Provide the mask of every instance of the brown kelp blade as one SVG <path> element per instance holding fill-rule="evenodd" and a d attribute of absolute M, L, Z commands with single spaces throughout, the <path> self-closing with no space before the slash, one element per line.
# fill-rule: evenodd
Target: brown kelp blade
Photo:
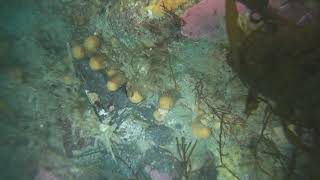
<path fill-rule="evenodd" d="M 243 32 L 238 25 L 237 21 L 238 19 L 238 13 L 235 0 L 226 0 L 225 9 L 226 7 L 226 18 L 225 16 L 226 22 L 226 27 L 228 38 L 229 43 L 230 47 L 230 57 L 232 62 L 231 63 L 236 67 L 234 68 L 239 67 L 239 62 L 234 61 L 237 59 L 239 46 L 241 45 L 243 41 L 245 36 Z"/>

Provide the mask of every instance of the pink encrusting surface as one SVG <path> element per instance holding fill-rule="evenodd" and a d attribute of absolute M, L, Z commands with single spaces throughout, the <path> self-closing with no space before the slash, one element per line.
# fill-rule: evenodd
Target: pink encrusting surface
<path fill-rule="evenodd" d="M 145 166 L 144 170 L 148 173 L 152 180 L 172 180 L 173 178 L 169 175 L 165 173 L 160 172 L 157 170 L 152 168 L 152 167 L 148 165 L 146 166 Z"/>
<path fill-rule="evenodd" d="M 206 38 L 210 40 L 218 38 L 222 35 L 218 30 L 219 26 L 224 26 L 223 19 L 225 15 L 225 0 L 203 0 L 198 3 L 187 9 L 185 11 L 182 17 L 184 24 L 181 28 L 181 34 L 189 38 L 193 39 Z M 282 0 L 269 0 L 269 8 L 273 9 L 276 12 L 282 17 L 297 23 L 298 24 L 302 24 L 308 20 L 308 17 L 310 22 L 310 20 L 315 21 L 320 18 L 320 10 L 316 8 L 312 8 L 308 7 L 304 1 L 293 1 L 286 4 L 285 6 L 281 5 Z M 238 12 L 242 14 L 250 11 L 242 4 L 237 2 L 237 6 Z"/>
<path fill-rule="evenodd" d="M 182 36 L 183 35 L 193 39 L 197 39 L 205 37 L 211 39 L 216 37 L 217 33 L 217 28 L 221 25 L 221 21 L 225 14 L 225 0 L 203 0 L 196 4 L 186 10 L 182 17 L 184 24 L 181 29 Z M 238 9 L 241 11 L 245 11 L 245 7 L 239 4 L 238 5 Z"/>

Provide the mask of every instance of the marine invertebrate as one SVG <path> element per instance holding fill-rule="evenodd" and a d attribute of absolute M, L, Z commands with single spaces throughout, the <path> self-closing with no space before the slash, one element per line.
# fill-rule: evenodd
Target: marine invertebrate
<path fill-rule="evenodd" d="M 262 21 L 254 23 L 250 20 L 250 14 L 246 13 L 247 14 L 239 14 L 238 19 L 238 24 L 241 29 L 246 35 L 250 35 L 250 34 L 263 26 L 263 22 Z"/>
<path fill-rule="evenodd" d="M 202 139 L 206 139 L 211 135 L 211 131 L 210 128 L 207 127 L 202 124 L 198 121 L 194 121 L 192 124 L 192 134 L 196 137 Z"/>
<path fill-rule="evenodd" d="M 175 92 L 167 92 L 160 96 L 159 101 L 159 107 L 155 112 L 154 110 L 153 116 L 156 121 L 156 124 L 161 125 L 159 124 L 163 124 L 165 116 L 167 115 L 169 111 L 174 106 L 176 99 L 175 101 L 175 96 L 172 94 Z"/>
<path fill-rule="evenodd" d="M 185 1 L 187 0 L 157 0 L 159 1 L 154 0 L 151 4 L 151 5 L 146 8 L 147 12 L 148 12 L 149 16 L 158 17 L 162 17 L 164 14 L 164 7 L 169 10 L 172 11 L 176 10 L 177 8 L 187 2 Z"/>
<path fill-rule="evenodd" d="M 211 130 L 209 127 L 210 122 L 211 118 L 208 118 L 208 116 L 206 112 L 202 110 L 202 109 L 198 104 L 197 114 L 198 114 L 194 120 L 193 121 L 191 126 L 192 128 L 192 132 L 193 136 L 194 136 L 201 139 L 207 139 L 211 134 Z"/>
<path fill-rule="evenodd" d="M 109 91 L 117 91 L 118 90 L 120 86 L 116 83 L 112 81 L 108 81 L 106 86 Z"/>
<path fill-rule="evenodd" d="M 120 87 L 126 83 L 126 79 L 125 75 L 121 72 L 118 72 L 120 73 L 116 73 L 114 76 L 113 75 L 109 81 L 108 79 L 107 86 L 106 84 L 108 90 L 111 91 L 115 91 L 119 89 Z"/>
<path fill-rule="evenodd" d="M 141 102 L 144 98 L 139 90 L 136 88 L 128 87 L 127 85 L 127 95 L 130 101 L 131 102 L 136 104 Z"/>
<path fill-rule="evenodd" d="M 105 68 L 107 64 L 106 57 L 104 55 L 100 54 L 101 55 L 98 55 L 91 57 L 89 62 L 90 68 L 94 71 L 101 70 Z"/>
<path fill-rule="evenodd" d="M 166 110 L 160 108 L 156 110 L 155 110 L 153 114 L 154 119 L 156 120 L 155 123 L 159 125 L 163 124 L 165 117 L 168 113 L 170 111 Z"/>
<path fill-rule="evenodd" d="M 86 50 L 91 53 L 93 53 L 97 52 L 97 51 L 100 46 L 100 38 L 99 40 L 98 36 L 94 35 L 87 37 L 85 40 L 83 45 Z"/>
<path fill-rule="evenodd" d="M 79 59 L 83 59 L 85 56 L 85 51 L 84 47 L 77 45 L 73 47 L 72 50 L 72 54 L 74 58 L 78 60 Z"/>
<path fill-rule="evenodd" d="M 162 95 L 159 100 L 159 107 L 160 109 L 169 110 L 172 108 L 175 102 L 174 97 L 170 95 Z"/>
<path fill-rule="evenodd" d="M 106 75 L 109 77 L 111 77 L 118 73 L 119 71 L 113 68 L 107 68 L 106 71 Z"/>

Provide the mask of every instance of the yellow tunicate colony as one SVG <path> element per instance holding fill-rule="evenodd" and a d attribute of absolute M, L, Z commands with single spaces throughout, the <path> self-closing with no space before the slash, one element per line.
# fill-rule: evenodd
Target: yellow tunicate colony
<path fill-rule="evenodd" d="M 86 38 L 83 45 L 86 50 L 91 53 L 93 53 L 97 52 L 97 51 L 100 46 L 100 41 L 98 37 L 94 35 L 91 36 L 87 37 L 89 38 Z"/>
<path fill-rule="evenodd" d="M 109 81 L 108 79 L 107 86 L 106 84 L 108 90 L 111 91 L 115 91 L 119 89 L 120 87 L 126 83 L 126 78 L 124 74 L 122 73 L 119 73 L 115 74 Z"/>
<path fill-rule="evenodd" d="M 81 46 L 78 45 L 72 48 L 72 54 L 74 58 L 78 60 L 79 59 L 83 59 L 85 56 L 85 49 Z"/>
<path fill-rule="evenodd" d="M 95 55 L 97 56 L 92 56 L 94 57 L 90 58 L 89 64 L 91 69 L 94 71 L 100 70 L 105 68 L 107 64 L 106 57 L 103 55 Z"/>
<path fill-rule="evenodd" d="M 151 4 L 151 5 L 146 8 L 149 14 L 150 13 L 156 17 L 160 17 L 164 15 L 163 8 L 163 6 L 167 9 L 171 11 L 173 11 L 177 9 L 180 6 L 186 2 L 186 0 L 154 0 Z"/>
<path fill-rule="evenodd" d="M 162 117 L 159 111 L 160 110 L 156 110 L 153 112 L 153 116 L 155 120 L 160 122 L 161 120 L 162 122 Z"/>
<path fill-rule="evenodd" d="M 126 77 L 125 76 L 122 72 L 120 72 L 116 73 L 113 77 L 112 75 L 111 81 L 112 81 L 122 86 L 126 81 Z"/>
<path fill-rule="evenodd" d="M 110 68 L 111 69 L 107 68 L 109 69 L 106 69 L 106 75 L 109 77 L 111 77 L 118 73 L 118 70 Z"/>
<path fill-rule="evenodd" d="M 172 96 L 166 95 L 164 95 L 160 97 L 159 101 L 159 105 L 160 109 L 163 109 L 168 110 L 172 108 L 174 104 L 174 98 Z"/>
<path fill-rule="evenodd" d="M 168 110 L 158 109 L 154 111 L 153 116 L 156 121 L 154 122 L 159 125 L 160 125 L 164 123 L 165 118 L 169 111 Z"/>
<path fill-rule="evenodd" d="M 211 131 L 210 128 L 207 127 L 198 122 L 194 122 L 193 124 L 192 122 L 192 134 L 196 137 L 202 139 L 206 139 L 211 135 Z"/>
<path fill-rule="evenodd" d="M 110 91 L 114 91 L 118 90 L 120 86 L 116 83 L 111 81 L 108 81 L 106 87 L 107 85 L 107 89 Z"/>
<path fill-rule="evenodd" d="M 263 22 L 255 23 L 253 23 L 250 19 L 250 15 L 248 14 L 239 14 L 237 21 L 238 24 L 240 28 L 245 34 L 246 35 L 250 35 L 250 34 L 263 26 Z"/>
<path fill-rule="evenodd" d="M 140 92 L 137 90 L 128 90 L 127 93 L 128 91 L 128 96 L 129 100 L 133 103 L 137 103 L 135 104 L 139 103 L 144 99 Z"/>

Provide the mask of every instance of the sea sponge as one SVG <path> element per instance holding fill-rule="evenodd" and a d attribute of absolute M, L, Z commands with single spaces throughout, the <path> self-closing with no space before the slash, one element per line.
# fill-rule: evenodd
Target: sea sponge
<path fill-rule="evenodd" d="M 202 139 L 206 139 L 211 135 L 211 131 L 210 128 L 207 127 L 203 125 L 198 121 L 196 121 L 192 123 L 192 134 L 196 137 Z"/>
<path fill-rule="evenodd" d="M 112 81 L 122 86 L 126 81 L 126 77 L 124 73 L 123 72 L 120 72 L 116 73 L 113 77 L 112 75 L 111 81 Z"/>
<path fill-rule="evenodd" d="M 83 45 L 86 50 L 91 53 L 93 53 L 97 52 L 97 51 L 100 46 L 100 40 L 97 36 L 93 35 L 91 36 L 90 36 L 87 38 L 85 40 Z"/>
<path fill-rule="evenodd" d="M 111 77 L 118 73 L 119 71 L 113 68 L 107 68 L 106 71 L 106 75 L 109 77 Z"/>
<path fill-rule="evenodd" d="M 167 9 L 171 11 L 173 11 L 177 9 L 177 8 L 187 2 L 185 1 L 187 0 L 157 0 L 159 1 L 154 0 L 151 4 L 151 5 L 146 8 L 149 14 L 155 17 L 162 17 L 164 14 L 163 10 L 163 6 Z"/>
<path fill-rule="evenodd" d="M 117 91 L 118 90 L 120 86 L 116 83 L 112 81 L 108 81 L 106 86 L 109 91 Z"/>
<path fill-rule="evenodd" d="M 154 122 L 158 125 L 160 125 L 164 123 L 164 120 L 169 111 L 168 110 L 160 109 L 156 109 L 158 110 L 154 111 L 153 116 L 156 121 Z"/>
<path fill-rule="evenodd" d="M 81 46 L 78 45 L 72 48 L 72 54 L 75 59 L 83 59 L 85 56 L 85 49 Z"/>
<path fill-rule="evenodd" d="M 127 89 L 127 95 L 129 99 L 131 102 L 136 104 L 141 102 L 144 98 L 141 93 L 142 92 L 140 92 L 136 89 Z"/>
<path fill-rule="evenodd" d="M 242 31 L 247 35 L 249 35 L 253 32 L 257 30 L 263 26 L 263 22 L 262 21 L 258 23 L 255 23 L 251 22 L 250 18 L 250 14 L 248 13 L 244 13 L 246 14 L 240 14 L 239 13 L 237 22 Z"/>
<path fill-rule="evenodd" d="M 162 95 L 159 100 L 159 105 L 160 109 L 170 110 L 173 106 L 175 102 L 174 97 L 173 97 L 169 95 Z"/>
<path fill-rule="evenodd" d="M 118 73 L 113 76 L 112 77 L 109 81 L 108 79 L 107 85 L 106 85 L 108 90 L 111 91 L 115 91 L 119 89 L 120 87 L 126 83 L 126 78 L 124 74 L 120 72 Z"/>
<path fill-rule="evenodd" d="M 106 57 L 103 55 L 98 55 L 91 57 L 89 62 L 90 68 L 94 71 L 100 70 L 105 68 L 107 64 Z"/>

